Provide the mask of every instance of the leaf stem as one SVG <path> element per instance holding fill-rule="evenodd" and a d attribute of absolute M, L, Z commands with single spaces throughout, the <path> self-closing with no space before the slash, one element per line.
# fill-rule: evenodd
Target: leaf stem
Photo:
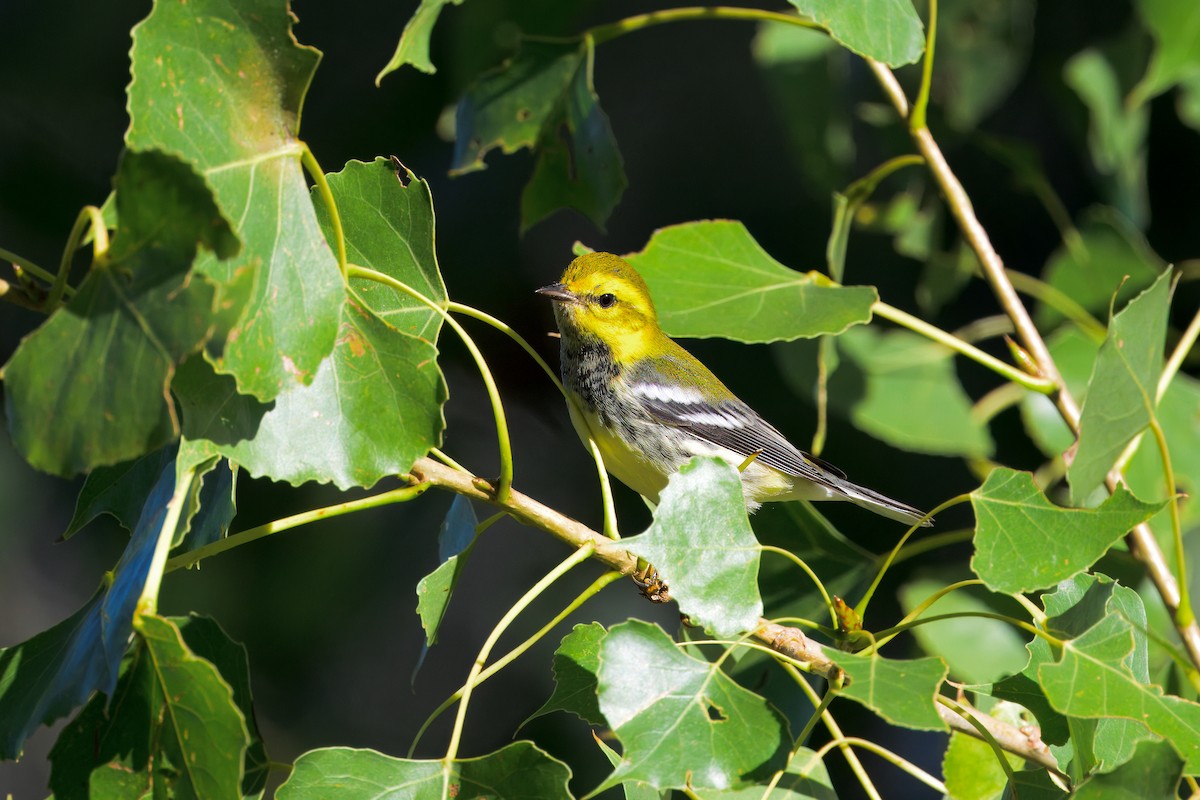
<path fill-rule="evenodd" d="M 108 232 L 100 211 L 97 207 L 89 205 L 81 209 L 70 232 L 62 255 L 57 273 L 54 277 L 44 307 L 49 313 L 58 307 L 68 287 L 67 283 L 70 273 L 73 259 L 90 224 L 93 236 L 93 265 L 97 265 L 105 259 L 109 246 Z"/>
<path fill-rule="evenodd" d="M 1161 402 L 1171 382 L 1179 371 L 1188 354 L 1195 345 L 1200 334 L 1200 310 L 1198 310 L 1187 327 L 1168 360 L 1165 364 L 1156 389 L 1156 403 Z"/>
<path fill-rule="evenodd" d="M 1093 341 L 1102 342 L 1106 335 L 1106 326 L 1073 298 L 1058 288 L 1038 278 L 1016 270 L 1006 268 L 1005 273 L 1016 290 L 1036 299 L 1055 309 L 1065 317 L 1078 325 L 1083 332 Z"/>
<path fill-rule="evenodd" d="M 926 127 L 926 113 L 930 93 L 936 41 L 938 14 L 937 0 L 929 0 L 929 19 L 927 31 L 926 44 L 923 62 L 921 83 L 909 117 L 910 131 Z"/>
<path fill-rule="evenodd" d="M 845 745 L 853 745 L 877 755 L 936 791 L 943 795 L 947 794 L 946 786 L 936 778 L 892 751 L 866 739 L 850 736 L 842 736 L 826 742 L 816 753 L 817 758 L 822 758 L 834 747 Z"/>
<path fill-rule="evenodd" d="M 827 708 L 820 713 L 821 719 L 830 733 L 838 748 L 862 786 L 870 800 L 882 800 L 881 796 L 868 775 L 857 755 L 846 741 L 846 737 Z M 784 663 L 782 667 L 790 673 L 808 697 L 815 709 L 821 706 L 821 699 L 817 697 L 816 692 L 796 669 L 789 664 Z"/>
<path fill-rule="evenodd" d="M 193 565 L 204 559 L 262 538 L 324 519 L 331 518 L 354 512 L 396 503 L 402 503 L 420 496 L 430 487 L 430 483 L 422 482 L 359 499 L 303 512 L 236 533 L 192 551 L 175 556 L 166 562 L 166 571 L 172 571 Z"/>
<path fill-rule="evenodd" d="M 196 467 L 190 465 L 181 475 L 177 472 L 172 496 L 168 503 L 158 535 L 147 576 L 136 606 L 135 617 L 145 614 L 156 614 L 158 594 L 165 571 L 165 567 L 182 511 L 191 490 Z"/>
<path fill-rule="evenodd" d="M 1001 375 L 1001 376 L 1030 390 L 1049 395 L 1054 394 L 1057 389 L 1057 384 L 1049 378 L 1030 375 L 998 359 L 955 336 L 914 316 L 878 300 L 872 307 L 873 312 L 879 316 L 942 344 Z"/>
<path fill-rule="evenodd" d="M 602 575 L 553 618 L 534 634 L 483 670 L 474 682 L 477 687 L 523 654 L 584 603 L 614 581 L 622 577 L 621 572 L 611 571 Z M 433 722 L 445 711 L 461 699 L 465 689 L 465 685 L 454 693 L 429 715 L 417 732 L 406 756 L 411 760 L 422 737 Z"/>
<path fill-rule="evenodd" d="M 1008 623 L 1042 639 L 1056 649 L 1061 649 L 1064 642 L 1045 631 L 1023 620 L 992 612 L 974 611 L 953 612 L 910 620 L 876 633 L 876 640 L 871 649 L 875 651 L 899 634 L 928 623 L 958 618 L 974 618 L 991 619 Z"/>
<path fill-rule="evenodd" d="M 789 559 L 799 567 L 808 575 L 815 585 L 822 597 L 831 617 L 832 625 L 835 630 L 838 626 L 838 621 L 831 598 L 821 580 L 811 568 L 799 557 L 785 549 L 769 545 L 760 545 L 760 551 L 765 552 L 771 552 Z"/>
<path fill-rule="evenodd" d="M 347 264 L 345 272 L 347 278 L 360 278 L 377 282 L 392 287 L 417 300 L 439 314 L 461 339 L 468 350 L 479 371 L 492 406 L 497 435 L 500 463 L 500 474 L 495 486 L 496 498 L 502 503 L 507 499 L 513 480 L 513 463 L 511 443 L 505 414 L 497 386 L 482 354 L 460 323 L 449 314 L 448 310 L 401 281 L 383 273 L 354 264 Z"/>
<path fill-rule="evenodd" d="M 324 173 L 307 143 L 301 142 L 301 162 L 309 174 L 329 214 L 334 236 L 334 248 L 339 270 L 344 280 L 348 278 L 346 247 L 343 227 L 338 208 Z"/>
<path fill-rule="evenodd" d="M 429 454 L 433 457 L 450 467 L 464 473 L 471 474 L 469 470 L 464 467 L 455 460 L 438 448 L 431 448 Z"/>
<path fill-rule="evenodd" d="M 960 704 L 938 693 L 936 699 L 938 703 L 952 710 L 975 727 L 981 737 L 992 749 L 1001 767 L 1004 771 L 1010 787 L 1015 778 L 1012 767 L 1004 756 L 1003 749 L 990 730 L 977 719 L 974 714 L 968 714 Z"/>
<path fill-rule="evenodd" d="M 970 410 L 969 415 L 972 421 L 979 426 L 985 426 L 996 416 L 1007 409 L 1020 403 L 1026 394 L 1022 387 L 1013 383 L 1004 383 L 991 390 L 977 401 Z"/>
<path fill-rule="evenodd" d="M 920 521 L 909 528 L 885 558 L 871 584 L 855 608 L 856 612 L 860 618 L 864 617 L 869 603 L 887 571 L 896 560 L 898 554 L 908 540 L 916 531 L 922 527 Z M 944 502 L 926 514 L 922 519 L 928 519 L 946 509 L 968 501 L 970 494 L 961 494 Z"/>
<path fill-rule="evenodd" d="M 721 6 L 708 7 L 684 7 L 651 12 L 633 16 L 614 22 L 600 25 L 587 30 L 584 35 L 590 35 L 597 45 L 626 34 L 662 24 L 689 20 L 714 19 L 779 22 L 802 27 L 823 33 L 828 33 L 824 27 L 813 21 L 804 19 L 797 15 L 749 8 Z"/>
<path fill-rule="evenodd" d="M 969 528 L 951 531 L 946 531 L 929 535 L 921 539 L 910 543 L 903 547 L 893 560 L 893 566 L 922 554 L 944 547 L 971 541 L 974 535 L 974 530 Z"/>
<path fill-rule="evenodd" d="M 49 283 L 55 281 L 55 275 L 30 260 L 4 248 L 0 248 L 0 259 L 11 263 L 15 265 L 25 272 Z"/>
<path fill-rule="evenodd" d="M 1161 457 L 1168 498 L 1168 505 L 1176 558 L 1176 582 L 1179 588 L 1180 600 L 1179 605 L 1175 612 L 1175 621 L 1178 626 L 1185 627 L 1195 622 L 1194 614 L 1191 608 L 1187 576 L 1187 566 L 1182 531 L 1178 497 L 1178 488 L 1166 438 L 1162 428 L 1155 414 L 1150 413 L 1149 427 L 1153 434 Z"/>
<path fill-rule="evenodd" d="M 522 612 L 556 580 L 591 557 L 596 549 L 591 545 L 586 545 L 572 553 L 531 588 L 507 611 L 488 636 L 475 659 L 463 687 L 456 718 L 448 747 L 442 762 L 444 796 L 448 796 L 451 763 L 457 758 L 466 713 L 472 693 L 492 649 L 500 637 Z"/>

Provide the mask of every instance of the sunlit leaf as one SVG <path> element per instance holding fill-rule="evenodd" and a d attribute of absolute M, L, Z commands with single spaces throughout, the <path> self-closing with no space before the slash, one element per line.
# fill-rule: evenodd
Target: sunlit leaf
<path fill-rule="evenodd" d="M 434 571 L 420 580 L 417 586 L 417 610 L 426 634 L 426 646 L 436 645 L 438 631 L 456 584 L 470 554 L 470 549 L 474 542 L 477 520 L 469 499 L 462 495 L 456 495 L 442 524 L 438 536 L 440 564 Z"/>
<path fill-rule="evenodd" d="M 1170 294 L 1170 273 L 1163 273 L 1152 286 L 1132 301 L 1112 319 L 1107 337 L 1098 354 L 1080 416 L 1079 447 L 1068 468 L 1067 477 L 1073 502 L 1080 503 L 1100 484 L 1127 443 L 1148 425 L 1155 412 L 1156 385 L 1162 369 L 1164 343 Z"/>
<path fill-rule="evenodd" d="M 555 689 L 553 694 L 531 718 L 560 710 L 572 713 L 591 725 L 600 726 L 605 724 L 597 699 L 597 672 L 599 665 L 600 646 L 607 632 L 601 624 L 593 622 L 587 625 L 577 624 L 568 635 L 564 637 L 554 655 L 553 666 Z"/>
<path fill-rule="evenodd" d="M 436 68 L 430 59 L 429 51 L 432 32 L 443 8 L 450 4 L 460 5 L 464 0 L 421 0 L 420 4 L 406 24 L 392 57 L 374 79 L 377 87 L 384 77 L 406 65 L 410 65 L 428 74 L 436 73 Z"/>
<path fill-rule="evenodd" d="M 817 273 L 800 273 L 787 268 L 767 254 L 739 221 L 710 220 L 677 225 L 657 230 L 643 251 L 626 256 L 648 283 L 664 330 L 672 336 L 703 338 L 720 337 L 746 342 L 770 342 L 838 333 L 871 319 L 871 306 L 878 298 L 874 288 L 865 286 L 844 287 L 832 285 Z"/>
<path fill-rule="evenodd" d="M 798 747 L 784 769 L 781 777 L 767 791 L 768 780 L 755 785 L 731 789 L 706 789 L 694 790 L 699 800 L 836 800 L 837 795 L 823 760 L 810 748 Z"/>
<path fill-rule="evenodd" d="M 1138 743 L 1134 757 L 1109 772 L 1093 774 L 1076 786 L 1072 796 L 1073 800 L 1138 800 L 1151 797 L 1172 797 L 1176 795 L 1177 787 L 1184 770 L 1184 763 L 1172 745 L 1166 741 L 1145 740 Z"/>
<path fill-rule="evenodd" d="M 921 21 L 909 0 L 881 0 L 871 3 L 869 8 L 853 0 L 834 0 L 828 3 L 815 0 L 788 0 L 803 16 L 812 19 L 827 29 L 835 40 L 857 54 L 880 61 L 890 66 L 899 66 L 916 62 L 924 51 L 924 33 Z"/>
<path fill-rule="evenodd" d="M 292 19 L 286 0 L 191 0 L 187 3 L 158 2 L 149 16 L 134 29 L 128 106 L 131 119 L 125 144 L 138 149 L 157 147 L 179 155 L 197 168 L 213 188 L 220 208 L 236 225 L 244 246 L 236 259 L 203 259 L 196 269 L 221 287 L 247 280 L 248 292 L 222 311 L 221 332 L 208 351 L 221 372 L 235 375 L 240 390 L 267 401 L 294 384 L 309 384 L 337 337 L 343 289 L 334 258 L 319 228 L 301 167 L 302 144 L 297 138 L 302 103 L 320 56 L 316 50 L 298 45 L 291 32 Z"/>
<path fill-rule="evenodd" d="M 447 797 L 493 797 L 505 800 L 568 800 L 572 797 L 567 787 L 571 772 L 567 766 L 527 741 L 517 741 L 483 757 L 454 760 L 444 782 L 442 761 L 392 758 L 376 751 L 345 748 L 327 748 L 309 751 L 298 758 L 289 777 L 276 793 L 279 800 L 359 800 L 364 797 L 401 797 L 413 800 L 443 800 Z"/>
<path fill-rule="evenodd" d="M 975 541 L 976 551 L 971 562 L 972 570 L 994 591 L 1005 593 L 1033 591 L 1050 587 L 1087 569 L 1132 527 L 1148 519 L 1163 507 L 1163 502 L 1144 503 L 1122 488 L 1096 509 L 1062 508 L 1051 503 L 1035 485 L 1030 474 L 997 467 L 970 497 L 977 521 Z"/>
<path fill-rule="evenodd" d="M 620 784 L 626 800 L 669 800 L 670 791 L 660 792 L 644 782 L 634 781 L 626 781 Z M 594 740 L 611 765 L 615 768 L 620 764 L 621 755 L 603 741 L 600 737 L 593 734 Z"/>
<path fill-rule="evenodd" d="M 942 770 L 947 790 L 947 795 L 955 800 L 999 800 L 1007 783 L 1007 776 L 998 759 L 996 751 L 985 741 L 953 731 L 942 761 Z M 1019 768 L 1023 762 L 1017 757 L 1005 752 L 1004 757 L 1013 769 Z"/>
<path fill-rule="evenodd" d="M 877 655 L 860 655 L 828 650 L 828 655 L 848 676 L 847 684 L 837 693 L 863 705 L 894 725 L 920 730 L 946 730 L 946 725 L 936 711 L 934 699 L 948 673 L 947 665 L 941 658 L 923 658 L 908 660 L 886 659 Z"/>
<path fill-rule="evenodd" d="M 204 181 L 184 162 L 159 152 L 129 152 L 123 157 L 115 182 L 120 223 L 106 260 L 96 263 L 68 302 L 23 341 L 4 368 L 5 408 L 14 445 L 33 466 L 63 477 L 136 458 L 168 443 L 178 435 L 178 423 L 167 389 L 177 364 L 203 346 L 212 332 L 212 317 L 223 296 L 210 281 L 190 271 L 199 248 L 212 249 L 221 259 L 237 252 L 238 242 Z M 55 409 L 53 424 L 46 424 L 46 409 Z"/>
<path fill-rule="evenodd" d="M 694 658 L 681 651 L 659 627 L 633 619 L 612 628 L 601 644 L 599 678 L 599 708 L 623 746 L 622 761 L 596 792 L 630 780 L 643 781 L 659 789 L 689 786 L 703 788 L 731 788 L 745 782 L 767 777 L 782 766 L 791 741 L 785 720 L 766 700 L 736 684 L 715 664 Z"/>
<path fill-rule="evenodd" d="M 436 335 L 441 317 L 435 311 L 386 287 L 358 293 L 358 281 L 346 297 L 338 340 L 331 357 L 322 363 L 309 386 L 294 385 L 268 406 L 238 393 L 234 385 L 194 359 L 182 368 L 173 388 L 184 410 L 184 435 L 225 456 L 251 473 L 297 484 L 311 480 L 334 483 L 340 487 L 370 486 L 383 477 L 407 472 L 414 461 L 440 442 L 446 387 L 437 362 Z M 342 172 L 328 177 L 342 214 L 348 251 L 368 267 L 435 295 L 432 302 L 446 300 L 433 256 L 433 216 L 427 184 L 407 174 L 408 184 L 400 183 L 390 163 L 381 159 L 369 164 L 350 162 Z"/>

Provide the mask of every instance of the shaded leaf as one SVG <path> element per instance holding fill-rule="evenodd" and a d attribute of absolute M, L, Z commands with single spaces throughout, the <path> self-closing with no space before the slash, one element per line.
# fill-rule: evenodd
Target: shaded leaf
<path fill-rule="evenodd" d="M 831 2 L 820 2 L 816 0 L 788 0 L 804 16 L 814 20 L 828 30 L 833 39 L 859 55 L 877 60 L 894 67 L 917 62 L 924 50 L 924 33 L 921 21 L 909 0 L 881 0 L 871 3 L 869 8 L 852 0 L 835 0 Z"/>
<path fill-rule="evenodd" d="M 990 683 L 1021 670 L 1027 660 L 1024 642 L 1013 626 L 1003 621 L 975 616 L 941 620 L 912 628 L 911 632 L 927 653 L 940 656 L 947 662 L 951 679 L 963 683 L 973 684 Z M 995 613 L 996 609 L 966 591 L 960 590 L 943 596 L 921 614 L 922 618 L 942 614 L 972 614 Z M 949 580 L 926 577 L 907 581 L 899 590 L 900 603 L 906 614 L 948 584 Z"/>
<path fill-rule="evenodd" d="M 428 74 L 436 73 L 436 69 L 429 57 L 430 39 L 435 25 L 444 7 L 450 4 L 460 5 L 464 0 L 421 0 L 420 4 L 406 24 L 392 57 L 375 78 L 377 88 L 384 77 L 406 65 L 410 65 Z"/>
<path fill-rule="evenodd" d="M 72 298 L 21 343 L 4 369 L 5 405 L 13 443 L 31 465 L 62 477 L 140 457 L 177 437 L 178 423 L 167 392 L 176 364 L 203 346 L 212 332 L 212 317 L 223 298 L 210 281 L 189 271 L 199 248 L 209 248 L 223 259 L 238 251 L 238 242 L 203 179 L 177 158 L 154 152 L 126 152 L 115 179 L 120 225 L 106 258 L 94 264 Z M 46 409 L 55 409 L 51 424 L 47 424 Z"/>
<path fill-rule="evenodd" d="M 245 245 L 237 258 L 221 262 L 204 258 L 196 270 L 222 287 L 245 280 L 247 291 L 223 310 L 219 323 L 224 330 L 207 352 L 221 372 L 235 375 L 239 390 L 268 401 L 289 386 L 310 383 L 335 342 L 343 293 L 336 262 L 317 224 L 300 162 L 303 145 L 297 137 L 302 103 L 320 56 L 316 50 L 298 45 L 291 32 L 292 21 L 286 0 L 250 0 L 233 4 L 224 0 L 191 0 L 187 3 L 156 3 L 150 15 L 134 29 L 128 106 L 131 120 L 125 143 L 133 149 L 156 147 L 175 153 L 197 167 L 213 188 L 219 206 L 229 219 L 238 220 L 237 232 Z"/>
<path fill-rule="evenodd" d="M 608 121 L 592 85 L 593 42 L 590 37 L 565 41 L 524 41 L 514 57 L 473 84 L 459 103 L 456 122 L 456 143 L 452 175 L 483 168 L 485 155 L 496 147 L 509 154 L 525 147 L 535 151 L 534 172 L 522 196 L 522 231 L 560 207 L 576 208 L 601 228 L 627 185 L 621 158 Z"/>
<path fill-rule="evenodd" d="M 1156 383 L 1161 372 L 1170 293 L 1170 273 L 1165 271 L 1152 286 L 1129 303 L 1111 322 L 1107 337 L 1098 354 L 1080 414 L 1078 451 L 1066 470 L 1072 502 L 1080 503 L 1100 484 L 1127 443 L 1148 425 L 1155 412 Z"/>
<path fill-rule="evenodd" d="M 109 514 L 126 530 L 133 531 L 150 490 L 165 469 L 173 469 L 177 448 L 168 446 L 127 462 L 109 466 L 97 467 L 88 474 L 80 491 L 73 516 L 61 538 L 66 540 L 102 514 Z"/>
<path fill-rule="evenodd" d="M 1043 275 L 1044 280 L 1067 295 L 1088 310 L 1104 318 L 1110 306 L 1119 308 L 1152 283 L 1165 268 L 1165 264 L 1149 246 L 1144 237 L 1128 220 L 1113 209 L 1101 206 L 1090 209 L 1079 223 L 1080 242 L 1078 248 L 1060 247 L 1047 263 Z M 1040 328 L 1050 328 L 1062 321 L 1063 317 L 1055 308 L 1043 303 L 1038 306 L 1035 317 Z"/>
<path fill-rule="evenodd" d="M 739 221 L 709 220 L 672 226 L 657 230 L 643 251 L 625 256 L 649 284 L 663 329 L 672 336 L 701 338 L 714 337 L 761 343 L 839 333 L 871 319 L 871 305 L 879 298 L 872 286 L 836 286 L 818 273 L 799 273 L 783 266 L 764 251 Z"/>
<path fill-rule="evenodd" d="M 606 724 L 598 706 L 596 673 L 599 668 L 600 647 L 607 632 L 599 623 L 594 622 L 586 625 L 578 624 L 564 638 L 555 652 L 552 666 L 555 680 L 554 694 L 529 719 L 560 710 L 572 713 L 582 720 L 594 726 L 601 726 Z"/>
<path fill-rule="evenodd" d="M 1043 769 L 1017 771 L 1014 775 L 1014 780 L 1009 783 L 1002 796 L 1002 800 L 1064 800 L 1068 795 L 1050 776 L 1047 770 Z"/>
<path fill-rule="evenodd" d="M 1169 0 L 1140 0 L 1136 5 L 1145 24 L 1156 40 L 1156 48 L 1145 75 L 1131 95 L 1130 103 L 1144 103 L 1181 81 L 1200 75 L 1200 7 L 1193 3 L 1180 3 Z"/>
<path fill-rule="evenodd" d="M 652 524 L 644 534 L 622 540 L 622 547 L 652 564 L 668 586 L 681 611 L 691 622 L 717 638 L 733 638 L 756 627 L 764 609 L 757 585 L 760 550 L 748 520 L 740 477 L 734 467 L 717 457 L 695 457 L 671 476 L 667 486 L 661 493 Z"/>
<path fill-rule="evenodd" d="M 600 710 L 624 746 L 620 765 L 595 791 L 602 791 L 626 781 L 643 781 L 657 788 L 732 788 L 744 782 L 768 777 L 782 765 L 791 742 L 786 722 L 766 700 L 734 683 L 717 665 L 688 656 L 658 627 L 635 619 L 613 627 L 602 641 L 598 677 Z"/>
<path fill-rule="evenodd" d="M 165 471 L 148 496 L 141 517 L 108 585 L 102 587 L 83 608 L 61 623 L 23 643 L 0 650 L 0 758 L 12 759 L 18 757 L 23 743 L 36 726 L 50 723 L 83 703 L 97 690 L 111 697 L 118 679 L 119 667 L 132 631 L 134 610 L 145 584 L 155 548 L 175 486 L 174 470 Z"/>
<path fill-rule="evenodd" d="M 225 459 L 217 459 L 213 467 L 197 477 L 202 482 L 193 508 L 185 509 L 187 524 L 176 533 L 181 538 L 178 545 L 184 553 L 217 541 L 226 535 L 236 513 L 236 468 Z"/>
<path fill-rule="evenodd" d="M 443 766 L 440 761 L 393 758 L 372 750 L 358 750 L 347 748 L 326 748 L 309 751 L 298 758 L 289 777 L 276 793 L 279 800 L 358 800 L 363 797 L 401 797 L 416 800 L 443 800 L 447 796 L 468 798 L 489 796 L 509 800 L 563 800 L 572 796 L 566 786 L 572 772 L 567 766 L 527 741 L 517 741 L 483 757 L 454 760 L 443 786 Z"/>
<path fill-rule="evenodd" d="M 1121 717 L 1139 722 L 1171 743 L 1183 758 L 1190 773 L 1200 766 L 1200 705 L 1179 697 L 1164 694 L 1162 688 L 1136 680 L 1123 665 L 1134 649 L 1133 627 L 1119 615 L 1110 615 L 1076 638 L 1064 643 L 1061 661 L 1044 664 L 1038 670 L 1041 682 L 1051 703 L 1064 714 L 1088 718 L 1105 717 Z"/>
<path fill-rule="evenodd" d="M 1131 106 L 1125 103 L 1117 72 L 1108 54 L 1092 47 L 1071 58 L 1064 67 L 1064 80 L 1078 95 L 1087 108 L 1090 116 L 1088 143 L 1092 161 L 1097 171 L 1107 179 L 1112 204 L 1136 224 L 1144 225 L 1149 215 L 1146 185 L 1146 155 L 1145 140 L 1149 122 L 1149 109 L 1144 106 Z"/>
<path fill-rule="evenodd" d="M 478 522 L 469 499 L 463 495 L 456 495 L 440 528 L 438 537 L 440 565 L 431 573 L 423 577 L 416 586 L 417 611 L 427 636 L 411 676 L 414 681 L 423 664 L 429 648 L 436 644 L 438 632 L 455 587 L 468 559 L 475 540 Z"/>
<path fill-rule="evenodd" d="M 972 570 L 994 591 L 1005 593 L 1033 591 L 1050 587 L 1087 569 L 1131 528 L 1148 519 L 1163 507 L 1164 503 L 1144 503 L 1121 487 L 1097 509 L 1062 508 L 1051 503 L 1034 484 L 1030 474 L 997 467 L 981 486 L 970 495 L 977 522 L 975 540 L 976 550 L 971 562 Z"/>
<path fill-rule="evenodd" d="M 920 730 L 946 730 L 946 725 L 937 713 L 934 699 L 948 673 L 947 665 L 941 658 L 924 658 L 909 660 L 886 659 L 877 655 L 869 656 L 826 650 L 831 659 L 846 672 L 849 679 L 838 694 L 860 703 L 894 725 Z"/>
<path fill-rule="evenodd" d="M 1141 800 L 1145 798 L 1166 798 L 1176 796 L 1177 786 L 1184 770 L 1184 763 L 1171 744 L 1165 741 L 1144 740 L 1138 743 L 1133 757 L 1110 772 L 1094 774 L 1076 786 L 1072 796 L 1075 800 Z"/>
<path fill-rule="evenodd" d="M 853 408 L 850 415 L 857 427 L 890 444 L 906 450 L 942 455 L 987 456 L 993 452 L 994 444 L 986 427 L 972 417 L 971 400 L 963 390 L 956 374 L 952 351 L 915 333 L 897 329 L 881 333 L 864 327 L 848 331 L 838 339 L 838 346 L 847 359 L 858 366 L 865 377 L 866 394 Z"/>

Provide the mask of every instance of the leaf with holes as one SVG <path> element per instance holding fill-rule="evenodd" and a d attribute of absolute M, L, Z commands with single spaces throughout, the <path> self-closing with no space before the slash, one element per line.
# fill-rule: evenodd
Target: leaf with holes
<path fill-rule="evenodd" d="M 731 638 L 757 627 L 763 608 L 757 585 L 760 550 L 748 520 L 741 481 L 734 467 L 716 457 L 695 457 L 673 474 L 660 496 L 651 526 L 641 535 L 622 540 L 623 548 L 651 563 L 668 586 L 683 615 L 716 637 Z"/>
<path fill-rule="evenodd" d="M 659 789 L 691 787 L 725 789 L 767 778 L 783 766 L 791 741 L 786 721 L 765 699 L 739 686 L 721 670 L 720 665 L 688 656 L 657 626 L 635 620 L 613 626 L 601 645 L 598 677 L 600 710 L 624 748 L 620 765 L 594 792 L 598 793 L 626 781 L 643 781 Z"/>

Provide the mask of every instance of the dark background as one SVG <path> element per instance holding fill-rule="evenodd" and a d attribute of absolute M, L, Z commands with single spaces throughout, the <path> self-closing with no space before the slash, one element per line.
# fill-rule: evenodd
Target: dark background
<path fill-rule="evenodd" d="M 446 9 L 434 39 L 435 76 L 407 69 L 372 84 L 416 3 L 295 0 L 296 37 L 326 54 L 305 103 L 302 134 L 328 172 L 348 160 L 395 154 L 431 184 L 438 220 L 440 264 L 451 296 L 511 322 L 554 363 L 551 311 L 532 291 L 558 277 L 575 240 L 617 253 L 640 249 L 659 226 L 703 218 L 740 219 L 772 256 L 795 269 L 823 269 L 831 190 L 800 169 L 766 84 L 749 54 L 755 26 L 739 22 L 678 24 L 630 35 L 598 48 L 594 82 L 622 150 L 630 185 L 604 233 L 573 212 L 561 212 L 518 237 L 519 195 L 532 163 L 527 154 L 490 156 L 488 170 L 452 180 L 446 174 L 453 147 L 434 133 L 438 118 L 479 70 L 500 60 L 518 22 L 534 32 L 563 33 L 667 4 L 620 2 L 571 5 L 544 0 L 468 4 Z M 440 637 L 413 686 L 409 679 L 423 639 L 415 610 L 414 583 L 436 565 L 435 533 L 451 497 L 434 492 L 415 502 L 301 528 L 214 558 L 198 571 L 170 575 L 163 588 L 163 613 L 210 613 L 249 650 L 259 722 L 271 757 L 284 762 L 313 747 L 341 744 L 403 755 L 424 716 L 460 685 L 479 646 L 502 612 L 568 551 L 550 538 L 506 520 L 482 537 Z M 0 0 L 5 46 L 0 75 L 0 245 L 44 265 L 55 265 L 78 208 L 105 200 L 122 145 L 130 28 L 150 10 L 147 2 Z M 15 644 L 67 617 L 89 597 L 128 539 L 116 525 L 101 520 L 62 545 L 54 543 L 70 517 L 79 484 L 36 474 L 13 453 L 0 437 L 0 646 Z M 1029 64 L 1013 95 L 980 128 L 1025 139 L 1043 158 L 1051 182 L 1073 214 L 1101 199 L 1084 144 L 1085 110 L 1061 83 L 1062 63 L 1085 45 L 1128 29 L 1133 11 L 1124 3 L 1091 4 L 1080 1 L 1039 6 Z M 601 521 L 593 467 L 572 432 L 560 399 L 535 366 L 501 335 L 466 321 L 497 373 L 513 430 L 518 488 L 598 528 Z M 1177 120 L 1170 94 L 1154 101 L 1150 133 L 1151 245 L 1169 262 L 1196 257 L 1200 137 Z M 1037 203 L 1014 188 L 1003 166 L 979 157 L 969 138 L 940 130 L 933 126 L 1006 263 L 1036 273 L 1060 239 Z M 825 455 L 860 482 L 924 508 L 974 486 L 958 460 L 902 454 L 835 420 Z M 497 748 L 550 695 L 549 657 L 566 626 L 479 691 L 470 706 L 462 754 L 477 755 Z M 688 344 L 737 392 L 800 444 L 812 436 L 813 409 L 781 387 L 770 349 L 707 340 Z M 494 433 L 485 397 L 459 342 L 445 334 L 443 362 L 451 390 L 445 451 L 482 475 L 495 471 Z M 852 237 L 847 281 L 877 283 L 885 301 L 912 310 L 919 265 L 896 256 L 887 237 L 865 234 Z M 325 486 L 294 487 L 244 479 L 240 484 L 237 529 L 347 498 Z M 578 719 L 560 714 L 533 721 L 520 732 L 578 767 L 574 789 L 584 792 L 608 770 Z M 35 734 L 21 763 L 0 763 L 0 796 L 42 797 L 56 728 Z M 613 623 L 634 615 L 676 627 L 675 611 L 651 606 L 622 582 L 585 606 L 572 621 Z M 526 615 L 500 647 L 517 643 L 599 573 L 589 564 Z M 881 551 L 898 532 L 851 508 L 828 512 L 852 540 Z M 934 321 L 948 329 L 998 310 L 978 282 Z M 996 423 L 1000 460 L 1022 468 L 1037 464 L 1010 414 Z M 38 316 L 9 304 L 0 309 L 0 359 L 6 360 Z M 907 734 L 889 745 L 936 771 L 940 739 Z M 643 504 L 623 487 L 616 489 L 623 530 L 636 533 L 649 519 Z M 846 105 L 882 100 L 870 74 L 855 60 Z M 850 179 L 896 152 L 864 140 Z M 434 757 L 445 751 L 447 724 L 430 731 L 419 754 Z M 880 766 L 895 798 L 922 789 Z M 494 31 L 492 49 L 477 46 L 479 29 Z M 1195 308 L 1195 292 L 1182 296 L 1183 318 Z M 963 367 L 966 383 L 984 385 L 978 373 Z M 843 704 L 838 713 L 853 721 L 857 708 Z"/>

